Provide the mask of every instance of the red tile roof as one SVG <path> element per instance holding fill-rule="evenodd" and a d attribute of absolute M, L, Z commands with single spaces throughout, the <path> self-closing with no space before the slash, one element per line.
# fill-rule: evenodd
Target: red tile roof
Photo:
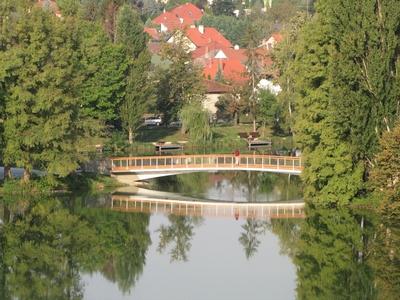
<path fill-rule="evenodd" d="M 204 30 L 204 37 L 205 35 L 206 39 L 210 39 L 210 40 L 218 43 L 226 47 L 231 47 L 233 46 L 230 41 L 225 38 L 219 31 L 214 28 L 210 27 L 205 27 Z"/>
<path fill-rule="evenodd" d="M 200 47 L 212 42 L 212 40 L 208 38 L 203 34 L 196 28 L 187 28 L 184 33 L 186 37 L 190 39 L 196 46 L 196 47 Z"/>
<path fill-rule="evenodd" d="M 158 42 L 149 42 L 148 45 L 148 50 L 153 54 L 158 54 L 161 50 L 161 44 Z"/>
<path fill-rule="evenodd" d="M 148 27 L 144 27 L 144 32 L 148 33 L 153 40 L 159 40 L 160 38 L 159 34 L 157 30 L 158 29 Z"/>
<path fill-rule="evenodd" d="M 167 27 L 169 31 L 172 31 L 181 27 L 181 23 L 178 17 L 170 12 L 165 12 L 163 13 L 154 19 L 153 18 L 153 23 L 161 25 L 162 24 Z"/>
<path fill-rule="evenodd" d="M 57 17 L 61 17 L 62 16 L 59 8 L 55 0 L 48 0 L 50 1 L 44 0 L 37 0 L 37 5 L 42 8 L 51 10 Z"/>
<path fill-rule="evenodd" d="M 240 61 L 231 59 L 211 59 L 208 64 L 204 67 L 203 72 L 204 77 L 208 79 L 208 78 L 215 79 L 219 69 L 221 69 L 223 76 L 224 80 L 233 82 L 241 84 L 246 83 L 248 79 L 246 75 L 246 67 Z"/>
<path fill-rule="evenodd" d="M 203 13 L 198 7 L 191 3 L 185 3 L 171 10 L 171 14 L 172 13 L 180 18 L 184 19 L 184 23 L 191 24 L 193 24 L 201 19 L 203 15 Z"/>
<path fill-rule="evenodd" d="M 278 43 L 282 41 L 283 40 L 283 36 L 279 33 L 273 33 L 271 36 L 277 41 L 275 42 L 279 42 Z"/>
<path fill-rule="evenodd" d="M 211 80 L 204 80 L 204 85 L 206 88 L 207 93 L 215 93 L 213 94 L 219 93 L 217 94 L 224 93 L 229 93 L 232 89 L 232 87 L 228 85 L 224 84 Z"/>

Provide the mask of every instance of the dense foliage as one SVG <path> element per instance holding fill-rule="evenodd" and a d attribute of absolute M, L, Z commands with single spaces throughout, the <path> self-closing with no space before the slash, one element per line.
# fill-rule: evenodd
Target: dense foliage
<path fill-rule="evenodd" d="M 357 1 L 339 1 L 318 1 L 316 8 L 316 13 L 306 25 L 302 25 L 303 21 L 297 19 L 287 38 L 286 49 L 280 53 L 280 70 L 283 75 L 284 102 L 289 103 L 289 112 L 295 111 L 293 130 L 298 143 L 304 151 L 304 156 L 307 163 L 303 178 L 306 184 L 305 195 L 307 199 L 324 203 L 347 203 L 356 197 L 363 196 L 366 192 L 364 183 L 371 168 L 374 155 L 377 151 L 378 141 L 382 133 L 391 130 L 395 121 L 399 116 L 397 100 L 399 96 L 399 56 L 400 38 L 398 33 L 400 28 L 399 7 L 394 1 L 381 2 L 369 1 L 361 3 Z M 351 10 L 354 14 L 346 14 Z M 342 195 L 339 201 L 337 195 Z"/>

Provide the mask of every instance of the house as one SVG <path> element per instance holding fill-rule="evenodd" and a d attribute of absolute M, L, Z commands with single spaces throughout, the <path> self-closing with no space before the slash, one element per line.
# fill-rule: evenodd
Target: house
<path fill-rule="evenodd" d="M 201 10 L 191 3 L 185 3 L 167 12 L 166 11 L 151 21 L 153 23 L 160 26 L 160 32 L 172 32 L 177 29 L 184 29 L 189 27 L 194 24 L 202 18 L 203 14 Z"/>
<path fill-rule="evenodd" d="M 62 15 L 60 10 L 55 0 L 37 0 L 37 6 L 42 8 L 43 9 L 51 11 L 53 14 L 59 18 L 62 18 Z"/>
<path fill-rule="evenodd" d="M 274 33 L 267 39 L 263 39 L 259 47 L 262 47 L 268 49 L 266 50 L 270 50 L 273 49 L 276 45 L 276 44 L 280 43 L 283 39 L 282 35 L 279 33 Z"/>
<path fill-rule="evenodd" d="M 211 80 L 204 80 L 204 85 L 206 89 L 206 98 L 203 102 L 203 107 L 208 110 L 212 115 L 216 114 L 217 110 L 216 104 L 219 99 L 219 97 L 230 92 L 231 92 L 232 88 L 231 86 L 218 82 Z"/>
<path fill-rule="evenodd" d="M 175 8 L 169 11 L 165 11 L 152 21 L 156 28 L 144 28 L 152 40 L 149 44 L 150 51 L 156 55 L 159 51 L 159 47 L 155 42 L 164 40 L 169 43 L 173 43 L 183 47 L 185 51 L 190 52 L 194 63 L 202 67 L 204 78 L 208 80 L 220 79 L 237 84 L 245 84 L 248 80 L 246 64 L 248 59 L 246 49 L 241 49 L 237 46 L 233 46 L 231 42 L 227 39 L 216 28 L 199 25 L 194 25 L 203 17 L 203 12 L 194 5 L 190 3 L 186 3 Z M 278 33 L 274 33 L 269 39 L 264 40 L 258 51 L 261 67 L 268 67 L 272 65 L 272 61 L 269 55 L 269 50 L 282 40 L 282 36 Z"/>

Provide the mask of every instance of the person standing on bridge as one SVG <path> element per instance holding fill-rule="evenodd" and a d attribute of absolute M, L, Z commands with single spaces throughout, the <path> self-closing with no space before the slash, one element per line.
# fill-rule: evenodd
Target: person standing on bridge
<path fill-rule="evenodd" d="M 235 164 L 238 165 L 239 165 L 240 161 L 240 152 L 237 148 L 234 152 L 235 160 Z"/>

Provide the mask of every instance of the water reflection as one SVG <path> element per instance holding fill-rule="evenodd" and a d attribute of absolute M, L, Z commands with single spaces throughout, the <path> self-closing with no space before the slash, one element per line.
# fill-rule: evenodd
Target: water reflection
<path fill-rule="evenodd" d="M 58 199 L 50 198 L 32 200 L 27 203 L 17 203 L 16 209 L 11 209 L 11 216 L 1 228 L 2 240 L 2 299 L 83 299 L 83 288 L 81 280 L 81 273 L 87 273 L 100 272 L 111 281 L 116 283 L 122 292 L 128 292 L 135 284 L 143 270 L 147 249 L 150 244 L 149 233 L 147 229 L 149 216 L 143 214 L 129 215 L 107 210 L 77 209 L 76 214 L 71 214 Z"/>
<path fill-rule="evenodd" d="M 257 251 L 260 243 L 259 236 L 265 234 L 267 227 L 267 222 L 253 219 L 247 219 L 246 223 L 242 227 L 244 231 L 239 238 L 239 241 L 243 247 L 247 259 L 253 256 Z"/>
<path fill-rule="evenodd" d="M 191 241 L 194 235 L 194 231 L 195 227 L 199 226 L 204 220 L 200 217 L 193 217 L 185 216 L 169 215 L 168 219 L 170 223 L 168 226 L 164 225 L 161 225 L 157 232 L 159 232 L 159 242 L 157 250 L 161 253 L 163 253 L 169 245 L 171 249 L 169 253 L 171 258 L 171 262 L 176 261 L 188 261 L 188 253 L 191 247 Z"/>
<path fill-rule="evenodd" d="M 186 284 L 194 299 L 213 298 L 202 293 L 205 285 L 210 290 L 219 289 L 218 299 L 242 299 L 251 292 L 252 299 L 264 299 L 266 286 L 270 292 L 275 286 L 280 288 L 273 292 L 276 299 L 397 299 L 400 292 L 400 209 L 392 207 L 379 212 L 352 208 L 326 208 L 307 205 L 306 214 L 297 215 L 287 211 L 267 214 L 266 206 L 274 204 L 263 202 L 235 203 L 216 214 L 216 204 L 205 214 L 199 214 L 201 203 L 193 203 L 183 197 L 193 205 L 176 211 L 170 206 L 158 203 L 149 205 L 150 195 L 146 194 L 143 213 L 134 209 L 136 203 L 126 195 L 104 195 L 66 199 L 47 197 L 14 202 L 9 199 L 1 208 L 0 243 L 0 299 L 124 299 L 125 295 L 133 299 L 164 298 L 186 299 L 188 294 L 179 289 Z M 258 185 L 255 199 L 259 199 L 258 192 L 263 189 L 273 190 L 289 188 L 287 179 L 240 175 L 238 179 L 224 177 L 215 181 L 216 174 L 210 174 L 206 181 L 203 177 L 200 189 L 193 194 L 203 194 L 205 185 L 214 190 L 216 182 L 228 182 L 243 187 L 249 182 L 270 180 L 281 187 Z M 91 274 L 118 288 L 108 297 L 103 295 L 98 282 L 91 279 Z M 237 216 L 235 206 L 246 205 L 265 209 L 251 210 L 242 209 Z M 89 297 L 88 290 L 98 290 L 95 296 Z M 241 284 L 242 275 L 249 279 L 246 285 Z M 154 285 L 158 287 L 160 294 L 155 295 Z M 181 188 L 191 195 L 189 187 Z M 257 278 L 264 279 L 256 286 Z M 218 205 L 225 206 L 221 200 Z"/>

